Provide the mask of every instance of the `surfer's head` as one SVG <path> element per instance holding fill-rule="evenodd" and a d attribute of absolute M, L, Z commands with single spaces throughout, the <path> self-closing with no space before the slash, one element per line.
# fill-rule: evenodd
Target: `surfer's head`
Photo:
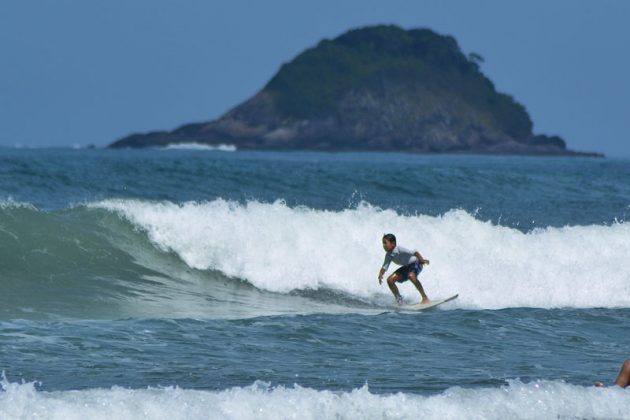
<path fill-rule="evenodd" d="M 382 243 L 383 247 L 386 252 L 391 252 L 396 246 L 396 237 L 392 234 L 385 234 L 382 239 Z"/>

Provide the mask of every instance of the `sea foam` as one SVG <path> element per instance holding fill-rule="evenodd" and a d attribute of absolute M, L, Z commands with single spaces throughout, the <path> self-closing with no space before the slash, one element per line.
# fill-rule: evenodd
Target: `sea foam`
<path fill-rule="evenodd" d="M 246 280 L 259 289 L 283 293 L 299 290 L 330 289 L 366 299 L 389 300 L 389 290 L 385 284 L 378 286 L 377 275 L 384 257 L 381 241 L 383 233 L 395 233 L 401 246 L 418 249 L 431 263 L 419 277 L 430 297 L 444 297 L 458 292 L 460 296 L 449 308 L 497 309 L 511 307 L 557 308 L 562 307 L 630 307 L 630 228 L 628 224 L 552 227 L 526 232 L 480 220 L 462 210 L 454 210 L 440 216 L 402 215 L 392 210 L 376 208 L 364 203 L 352 209 L 333 211 L 287 206 L 284 202 L 264 203 L 254 201 L 243 204 L 218 199 L 210 202 L 181 204 L 132 200 L 107 200 L 89 205 L 115 212 L 145 232 L 156 247 L 166 252 L 173 252 L 190 267 L 201 270 L 218 270 L 229 276 Z M 402 295 L 409 301 L 418 300 L 418 294 L 409 282 L 401 286 Z"/>
<path fill-rule="evenodd" d="M 562 418 L 625 418 L 630 410 L 630 393 L 619 388 L 605 388 L 583 387 L 556 381 L 544 381 L 525 384 L 517 380 L 499 388 L 481 388 L 475 389 L 451 388 L 438 395 L 427 396 L 405 393 L 382 395 L 371 393 L 367 385 L 347 392 L 320 391 L 295 385 L 291 387 L 273 387 L 261 381 L 247 387 L 237 387 L 220 391 L 185 390 L 180 388 L 138 389 L 119 388 L 47 392 L 37 390 L 34 383 L 9 383 L 4 379 L 0 396 L 0 414 L 1 418 L 20 419 L 40 418 L 69 420 L 86 418 L 95 419 L 278 419 L 292 418 L 309 419 L 454 419 L 475 418 L 494 419 L 517 418 L 553 419 Z"/>
<path fill-rule="evenodd" d="M 237 150 L 236 145 L 226 144 L 219 144 L 215 146 L 206 144 L 190 142 L 188 143 L 177 143 L 169 144 L 161 149 L 168 150 L 189 150 L 204 151 L 202 150 L 211 151 L 216 151 L 233 152 Z"/>

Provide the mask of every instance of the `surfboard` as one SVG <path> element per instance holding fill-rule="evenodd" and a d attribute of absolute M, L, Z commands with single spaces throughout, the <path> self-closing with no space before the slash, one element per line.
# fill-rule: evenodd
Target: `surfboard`
<path fill-rule="evenodd" d="M 437 307 L 437 306 L 455 299 L 458 297 L 458 293 L 454 295 L 444 299 L 438 299 L 432 300 L 425 304 L 420 303 L 412 304 L 404 304 L 397 307 L 399 310 L 410 311 L 421 311 L 426 310 Z"/>

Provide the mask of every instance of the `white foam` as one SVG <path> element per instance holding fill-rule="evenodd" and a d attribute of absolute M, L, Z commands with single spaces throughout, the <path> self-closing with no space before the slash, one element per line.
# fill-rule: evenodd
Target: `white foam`
<path fill-rule="evenodd" d="M 118 388 L 55 392 L 37 391 L 33 383 L 18 384 L 5 381 L 1 382 L 4 392 L 0 392 L 0 417 L 10 419 L 26 419 L 39 418 L 67 420 L 80 419 L 265 419 L 297 418 L 304 419 L 456 419 L 475 418 L 494 419 L 517 418 L 537 419 L 578 418 L 626 418 L 630 408 L 630 392 L 619 388 L 599 388 L 570 385 L 562 382 L 536 382 L 527 384 L 511 380 L 509 385 L 498 388 L 481 388 L 473 389 L 451 388 L 438 395 L 426 396 L 404 393 L 381 395 L 371 393 L 367 386 L 347 392 L 319 391 L 298 386 L 273 388 L 261 381 L 245 388 L 237 387 L 221 391 L 200 391 L 175 388 L 151 389 L 130 389 Z"/>
<path fill-rule="evenodd" d="M 11 196 L 4 198 L 0 198 L 0 210 L 15 209 L 24 209 L 33 210 L 37 211 L 37 208 L 33 204 L 26 202 L 21 202 L 15 201 Z"/>
<path fill-rule="evenodd" d="M 246 279 L 258 288 L 283 293 L 298 289 L 330 288 L 364 298 L 391 299 L 386 284 L 379 286 L 377 277 L 384 255 L 381 245 L 382 233 L 396 233 L 400 245 L 417 249 L 432 262 L 422 273 L 421 279 L 429 296 L 442 297 L 457 293 L 461 296 L 449 307 L 496 309 L 510 307 L 630 307 L 630 226 L 626 223 L 539 229 L 528 233 L 478 220 L 464 211 L 456 210 L 437 217 L 423 215 L 405 216 L 390 210 L 381 210 L 366 204 L 339 212 L 290 207 L 280 201 L 269 204 L 254 202 L 240 204 L 219 199 L 211 202 L 176 204 L 168 202 L 155 203 L 132 200 L 108 200 L 91 205 L 117 212 L 147 233 L 151 241 L 162 250 L 175 252 L 188 266 L 198 269 L 217 269 L 230 276 Z M 400 287 L 403 294 L 410 302 L 420 296 L 408 281 Z"/>
<path fill-rule="evenodd" d="M 210 145 L 206 144 L 194 143 L 174 143 L 161 148 L 167 150 L 199 150 L 218 151 L 233 152 L 237 150 L 236 145 L 226 144 Z"/>

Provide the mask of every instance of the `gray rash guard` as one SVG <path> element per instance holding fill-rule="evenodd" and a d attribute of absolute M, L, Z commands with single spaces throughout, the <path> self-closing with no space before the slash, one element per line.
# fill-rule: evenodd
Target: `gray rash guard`
<path fill-rule="evenodd" d="M 414 263 L 417 259 L 414 254 L 419 251 L 415 250 L 411 250 L 400 246 L 396 246 L 390 253 L 386 253 L 382 269 L 387 270 L 392 261 L 397 264 L 403 266 L 408 265 Z"/>

